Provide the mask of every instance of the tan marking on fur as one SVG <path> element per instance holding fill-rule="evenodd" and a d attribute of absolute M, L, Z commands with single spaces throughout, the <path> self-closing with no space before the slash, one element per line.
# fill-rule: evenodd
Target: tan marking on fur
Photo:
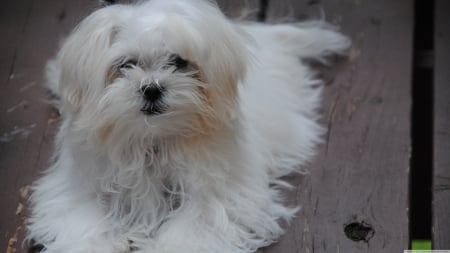
<path fill-rule="evenodd" d="M 113 131 L 114 125 L 107 125 L 100 128 L 97 133 L 98 135 L 98 137 L 101 142 L 105 142 L 107 138 L 111 135 L 112 131 Z"/>
<path fill-rule="evenodd" d="M 114 67 L 116 66 L 111 66 L 108 70 L 105 79 L 105 87 L 109 86 L 115 79 L 119 77 L 119 71 Z"/>
<path fill-rule="evenodd" d="M 227 85 L 226 85 L 224 90 L 223 91 L 225 100 L 226 100 L 227 105 L 226 112 L 225 110 L 226 115 L 229 119 L 233 119 L 235 116 L 235 105 L 237 102 L 237 85 L 234 80 L 230 77 L 229 77 L 227 81 Z"/>
<path fill-rule="evenodd" d="M 202 146 L 208 143 L 213 143 L 215 142 L 216 134 L 219 129 L 218 122 L 212 123 L 212 119 L 208 119 L 206 118 L 202 115 L 197 115 L 198 122 L 200 126 L 201 131 L 198 132 L 194 135 L 183 138 L 183 144 L 187 146 L 185 147 L 198 146 Z"/>
<path fill-rule="evenodd" d="M 237 85 L 233 77 L 229 76 L 225 81 L 224 86 L 207 88 L 203 87 L 198 87 L 199 92 L 203 95 L 205 101 L 215 113 L 218 117 L 212 118 L 210 114 L 208 118 L 202 116 L 202 126 L 211 125 L 223 124 L 219 118 L 221 114 L 226 118 L 221 120 L 230 120 L 234 118 L 236 114 L 235 109 L 237 98 Z M 205 83 L 208 83 L 206 76 L 203 72 L 199 71 L 199 80 Z M 213 122 L 208 124 L 211 119 Z M 207 130 L 212 127 L 206 127 Z"/>

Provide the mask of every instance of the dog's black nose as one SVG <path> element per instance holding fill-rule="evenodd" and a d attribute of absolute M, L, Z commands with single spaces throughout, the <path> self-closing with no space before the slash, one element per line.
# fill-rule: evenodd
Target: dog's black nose
<path fill-rule="evenodd" d="M 142 106 L 141 110 L 144 114 L 149 115 L 161 114 L 166 108 L 165 104 L 162 100 L 165 90 L 165 88 L 161 86 L 157 82 L 155 83 L 147 84 L 141 86 L 140 91 L 141 92 L 145 102 L 143 108 Z"/>
<path fill-rule="evenodd" d="M 156 85 L 152 84 L 148 85 L 144 85 L 141 87 L 141 91 L 144 97 L 147 101 L 152 102 L 152 103 L 157 101 L 160 100 L 163 94 L 164 88 L 160 87 L 155 84 Z"/>

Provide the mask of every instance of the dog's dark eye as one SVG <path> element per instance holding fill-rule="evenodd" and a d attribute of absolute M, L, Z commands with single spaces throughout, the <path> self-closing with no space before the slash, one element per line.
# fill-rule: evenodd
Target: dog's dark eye
<path fill-rule="evenodd" d="M 119 65 L 119 69 L 132 69 L 136 67 L 137 65 L 137 60 L 133 59 L 131 59 Z"/>
<path fill-rule="evenodd" d="M 189 63 L 188 61 L 182 58 L 178 55 L 175 54 L 170 56 L 169 63 L 168 65 L 171 66 L 175 66 L 177 70 L 178 69 L 182 69 L 186 67 Z"/>

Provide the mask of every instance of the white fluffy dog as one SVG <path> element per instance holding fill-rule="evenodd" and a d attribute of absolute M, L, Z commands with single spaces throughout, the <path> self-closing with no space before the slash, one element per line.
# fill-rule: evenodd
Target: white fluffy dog
<path fill-rule="evenodd" d="M 114 5 L 97 10 L 83 21 L 65 41 L 55 60 L 48 64 L 49 87 L 60 97 L 59 107 L 62 117 L 62 124 L 57 137 L 55 162 L 33 188 L 27 238 L 34 243 L 43 245 L 42 251 L 50 253 L 117 253 L 134 252 L 157 253 L 235 253 L 252 252 L 275 241 L 284 232 L 279 221 L 292 219 L 298 208 L 283 206 L 280 188 L 287 186 L 279 177 L 298 170 L 311 157 L 323 131 L 317 122 L 321 90 L 319 81 L 301 59 L 310 58 L 322 61 L 327 55 L 344 53 L 350 43 L 347 38 L 319 23 L 287 25 L 243 24 L 227 20 L 214 3 L 204 0 L 152 0 L 134 5 Z"/>

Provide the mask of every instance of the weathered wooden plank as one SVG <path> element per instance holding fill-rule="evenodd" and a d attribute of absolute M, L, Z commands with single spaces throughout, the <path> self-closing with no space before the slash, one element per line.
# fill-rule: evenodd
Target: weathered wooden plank
<path fill-rule="evenodd" d="M 25 134 L 28 132 L 19 133 L 20 129 L 16 129 L 4 126 L 11 120 L 7 113 L 9 107 L 12 111 L 11 98 L 14 94 L 8 94 L 8 88 L 10 85 L 10 80 L 14 78 L 13 71 L 17 55 L 18 46 L 23 37 L 23 30 L 28 21 L 28 16 L 32 1 L 26 0 L 20 1 L 10 1 L 0 9 L 0 32 L 5 35 L 4 39 L 0 40 L 0 62 L 1 66 L 0 71 L 2 90 L 0 94 L 1 98 L 0 109 L 1 115 L 0 122 L 0 198 L 3 202 L 0 218 L 1 235 L 0 240 L 1 249 L 6 250 L 9 241 L 14 242 L 15 238 L 17 224 L 21 223 L 19 218 L 14 214 L 22 209 L 18 204 L 20 186 L 15 183 L 18 178 L 14 176 L 15 164 L 8 164 L 5 160 L 10 155 L 8 151 L 20 153 L 20 150 L 7 150 L 4 144 L 14 133 L 21 134 Z"/>
<path fill-rule="evenodd" d="M 18 42 L 21 39 L 22 31 L 27 22 L 27 18 L 28 14 L 31 4 L 31 0 L 20 0 L 16 1 L 9 1 L 2 4 L 2 8 L 0 10 L 0 30 L 2 33 L 2 40 L 0 40 L 0 52 L 2 52 L 0 55 L 0 76 L 2 85 L 8 79 L 14 58 Z"/>
<path fill-rule="evenodd" d="M 450 2 L 446 0 L 435 0 L 435 44 L 434 48 L 435 52 L 434 87 L 434 159 L 433 214 L 433 249 L 450 249 L 450 157 L 449 155 L 450 149 L 450 73 L 448 69 L 450 65 Z"/>
<path fill-rule="evenodd" d="M 8 253 L 15 249 L 19 252 L 27 250 L 21 247 L 21 237 L 24 229 L 23 224 L 26 201 L 26 186 L 30 184 L 37 175 L 39 171 L 46 167 L 52 148 L 54 129 L 56 124 L 55 113 L 51 111 L 50 106 L 45 102 L 46 94 L 43 84 L 43 71 L 46 61 L 56 50 L 59 40 L 65 32 L 78 21 L 88 6 L 92 6 L 92 1 L 86 0 L 82 1 L 26 0 L 19 1 L 9 1 L 6 8 L 1 8 L 0 30 L 2 34 L 8 34 L 8 39 L 0 41 L 0 56 L 6 70 L 2 69 L 1 76 L 2 91 L 0 97 L 0 199 L 3 203 L 0 215 L 0 225 L 2 229 L 0 239 L 0 248 Z M 19 192 L 21 188 L 25 191 Z"/>
<path fill-rule="evenodd" d="M 310 167 L 311 175 L 292 178 L 292 183 L 297 186 L 289 201 L 303 205 L 297 219 L 287 228 L 287 234 L 277 243 L 263 252 L 401 252 L 408 247 L 408 182 L 410 147 L 410 123 L 411 101 L 410 93 L 412 60 L 413 9 L 411 0 L 398 0 L 362 1 L 346 0 L 310 1 L 273 1 L 269 3 L 268 20 L 277 21 L 288 14 L 292 17 L 303 19 L 308 17 L 321 18 L 322 9 L 327 19 L 341 28 L 342 32 L 352 38 L 353 44 L 349 58 L 338 66 L 328 79 L 324 95 L 324 114 L 323 125 L 328 127 L 328 133 L 325 137 L 326 143 L 321 147 L 319 156 Z"/>

